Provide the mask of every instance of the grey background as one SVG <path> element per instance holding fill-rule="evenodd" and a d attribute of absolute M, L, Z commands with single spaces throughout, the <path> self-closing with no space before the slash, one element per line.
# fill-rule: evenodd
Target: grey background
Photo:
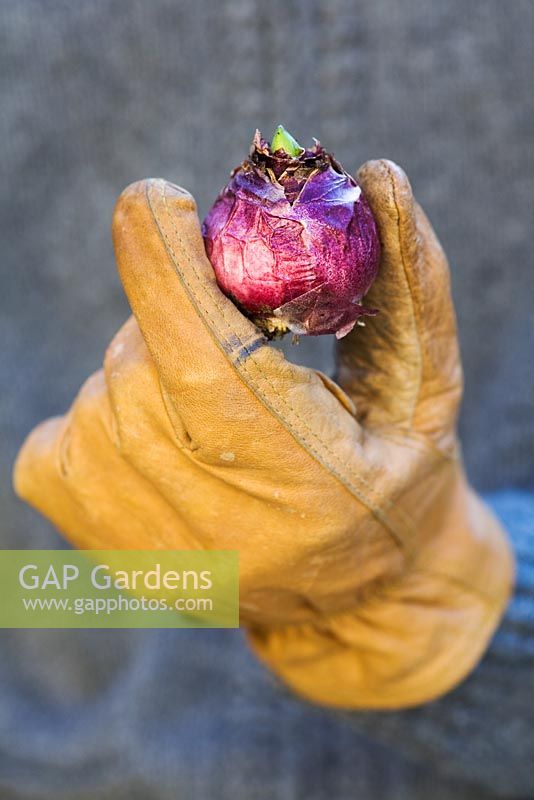
<path fill-rule="evenodd" d="M 534 2 L 530 0 L 242 0 L 120 0 L 60 1 L 0 0 L 0 244 L 0 506 L 3 547 L 61 546 L 50 526 L 13 497 L 10 486 L 11 463 L 24 436 L 41 418 L 64 411 L 84 378 L 99 366 L 106 344 L 128 313 L 113 263 L 109 226 L 114 200 L 127 183 L 148 175 L 166 177 L 192 190 L 204 215 L 233 166 L 240 162 L 257 125 L 268 135 L 279 121 L 304 141 L 316 135 L 351 171 L 369 157 L 391 157 L 405 168 L 450 257 L 467 383 L 460 427 L 469 475 L 478 488 L 532 487 L 534 480 L 534 368 L 532 209 L 534 193 Z M 144 737 L 121 709 L 119 686 L 147 692 L 154 682 L 142 680 L 146 650 L 179 660 L 181 646 L 196 647 L 204 688 L 214 680 L 207 666 L 219 648 L 226 665 L 216 680 L 224 687 L 235 659 L 244 673 L 222 691 L 234 696 L 236 680 L 251 692 L 246 675 L 253 672 L 261 696 L 253 711 L 240 710 L 257 734 L 258 759 L 265 750 L 266 763 L 292 745 L 276 729 L 276 703 L 282 703 L 261 672 L 244 654 L 238 637 L 180 633 L 174 635 L 19 633 L 2 636 L 0 720 L 17 732 L 0 759 L 0 782 L 19 787 L 17 797 L 48 797 L 49 790 L 68 798 L 138 796 L 122 784 L 118 741 L 128 737 L 133 761 Z M 412 797 L 428 795 L 428 779 L 394 758 L 386 769 L 384 756 L 316 712 L 317 726 L 288 711 L 283 718 L 297 737 L 311 736 L 310 764 L 322 753 L 323 777 L 306 796 L 327 797 L 330 788 L 324 750 L 347 776 L 336 797 Z M 327 337 L 303 343 L 291 356 L 329 371 L 332 367 L 331 341 Z M 243 796 L 300 798 L 300 788 L 279 788 L 272 767 L 266 773 L 267 789 Z M 140 790 L 139 797 L 175 797 L 162 776 L 159 788 Z M 46 744 L 55 725 L 64 755 L 53 757 Z M 211 797 L 199 785 L 201 769 L 182 797 Z M 242 778 L 225 777 L 216 796 L 226 797 Z M 205 774 L 230 762 L 220 742 L 220 761 L 207 759 Z M 300 769 L 286 753 L 283 768 L 288 776 Z M 211 687 L 213 715 L 224 696 Z M 113 794 L 107 794 L 106 771 L 115 776 Z M 167 707 L 166 725 L 181 739 Z M 74 773 L 88 790 L 70 788 Z"/>

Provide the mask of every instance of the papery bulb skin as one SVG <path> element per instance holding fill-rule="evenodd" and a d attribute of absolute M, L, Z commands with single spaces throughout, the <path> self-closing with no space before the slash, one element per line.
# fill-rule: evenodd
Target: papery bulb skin
<path fill-rule="evenodd" d="M 370 208 L 358 184 L 317 141 L 311 149 L 303 149 L 280 125 L 273 138 L 274 152 L 257 130 L 248 158 L 236 169 L 205 219 L 202 230 L 207 253 L 222 291 L 270 337 L 288 332 L 312 335 L 335 333 L 338 338 L 347 334 L 361 317 L 377 311 L 360 305 L 377 274 L 380 258 L 380 245 L 375 221 Z"/>

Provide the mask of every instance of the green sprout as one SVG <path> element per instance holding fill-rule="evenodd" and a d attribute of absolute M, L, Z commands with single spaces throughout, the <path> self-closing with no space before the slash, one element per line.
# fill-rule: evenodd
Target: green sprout
<path fill-rule="evenodd" d="M 294 157 L 298 157 L 304 150 L 290 133 L 281 125 L 279 125 L 274 133 L 271 144 L 271 152 L 274 153 L 278 150 L 283 150 L 288 155 Z"/>

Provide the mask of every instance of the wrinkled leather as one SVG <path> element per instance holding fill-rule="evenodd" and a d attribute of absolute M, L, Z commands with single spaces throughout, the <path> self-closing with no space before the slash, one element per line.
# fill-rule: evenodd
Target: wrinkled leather
<path fill-rule="evenodd" d="M 499 621 L 511 588 L 514 564 L 503 530 L 465 480 L 455 432 L 462 377 L 446 259 L 401 169 L 386 160 L 365 163 L 357 176 L 377 219 L 383 251 L 380 275 L 365 301 L 381 311 L 338 344 L 338 384 L 316 371 L 289 363 L 218 289 L 203 247 L 194 201 L 188 193 L 164 180 L 147 180 L 128 187 L 118 201 L 112 225 L 119 271 L 133 314 L 109 345 L 102 370 L 87 380 L 67 415 L 46 421 L 30 434 L 17 460 L 14 479 L 17 493 L 51 519 L 79 548 L 226 548 L 239 550 L 241 614 L 251 645 L 262 660 L 296 692 L 317 703 L 346 708 L 397 708 L 429 701 L 457 684 L 477 663 Z"/>

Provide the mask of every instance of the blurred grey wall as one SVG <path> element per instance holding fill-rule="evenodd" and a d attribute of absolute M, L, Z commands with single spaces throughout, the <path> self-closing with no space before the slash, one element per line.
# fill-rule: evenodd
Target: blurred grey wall
<path fill-rule="evenodd" d="M 204 214 L 233 167 L 241 161 L 257 125 L 267 134 L 281 121 L 302 141 L 317 135 L 351 171 L 368 158 L 386 156 L 404 166 L 450 257 L 466 375 L 466 391 L 461 427 L 469 475 L 479 488 L 534 484 L 534 290 L 533 209 L 534 187 L 534 2 L 530 0 L 205 0 L 0 0 L 0 271 L 0 508 L 3 546 L 55 546 L 60 542 L 47 523 L 13 497 L 10 486 L 11 464 L 24 435 L 42 418 L 65 410 L 85 377 L 99 366 L 107 342 L 128 313 L 113 263 L 109 227 L 114 200 L 127 183 L 152 174 L 168 178 L 193 191 Z M 45 743 L 52 736 L 41 713 L 41 697 L 73 697 L 76 706 L 126 663 L 129 651 L 145 646 L 135 635 L 93 640 L 78 632 L 69 636 L 3 637 L 2 674 L 7 697 L 16 697 L 10 681 L 20 680 L 20 701 L 11 705 L 19 740 L 6 735 L 15 783 L 19 756 L 32 731 L 40 730 L 36 751 L 48 765 Z M 372 791 L 362 777 L 360 797 L 418 797 L 400 768 L 378 791 L 381 769 L 377 768 Z M 292 355 L 324 369 L 333 367 L 329 338 L 304 342 Z M 37 770 L 25 797 L 47 796 L 45 773 Z M 106 717 L 103 709 L 101 725 L 111 732 L 118 717 Z M 45 766 L 56 783 L 63 774 Z"/>

